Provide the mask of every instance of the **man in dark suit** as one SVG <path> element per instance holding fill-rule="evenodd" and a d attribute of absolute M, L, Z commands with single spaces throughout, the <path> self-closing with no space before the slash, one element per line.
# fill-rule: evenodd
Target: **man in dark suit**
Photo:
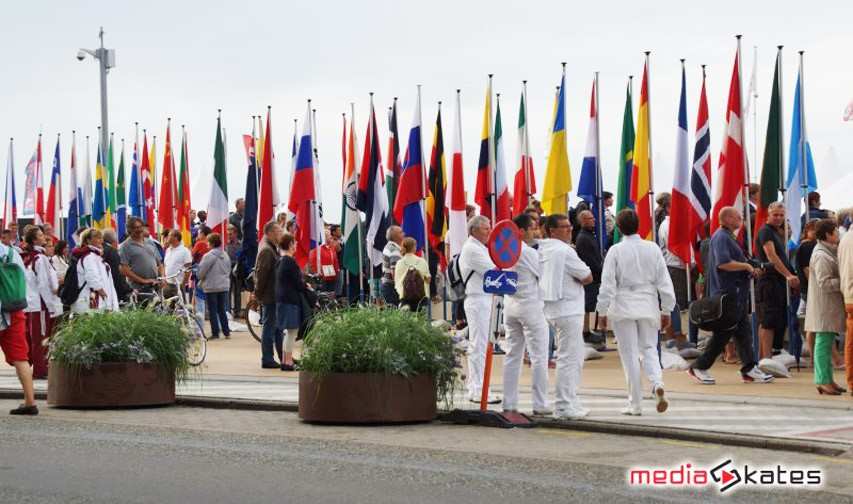
<path fill-rule="evenodd" d="M 593 278 L 592 282 L 584 286 L 585 296 L 585 310 L 587 314 L 595 313 L 603 265 L 603 257 L 601 248 L 598 238 L 595 234 L 595 219 L 593 213 L 589 210 L 583 210 L 578 213 L 577 219 L 580 225 L 575 242 L 576 251 L 581 260 L 590 268 Z M 600 349 L 607 345 L 603 334 L 590 330 L 589 323 L 585 317 L 584 340 Z"/>

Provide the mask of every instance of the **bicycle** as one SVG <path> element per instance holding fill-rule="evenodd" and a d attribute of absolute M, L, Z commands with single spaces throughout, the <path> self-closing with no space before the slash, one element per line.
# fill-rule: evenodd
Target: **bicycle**
<path fill-rule="evenodd" d="M 177 295 L 165 298 L 160 287 L 152 292 L 140 292 L 136 289 L 131 292 L 129 301 L 124 305 L 134 309 L 144 309 L 167 315 L 173 316 L 177 318 L 189 340 L 188 350 L 187 350 L 189 365 L 198 366 L 205 361 L 207 350 L 207 336 L 204 330 L 203 323 L 195 313 L 194 308 L 186 302 L 183 290 L 177 285 Z M 185 274 L 190 268 L 183 268 L 175 274 L 163 277 L 157 277 L 157 281 L 167 283 Z M 140 302 L 140 298 L 147 298 L 147 301 Z"/>

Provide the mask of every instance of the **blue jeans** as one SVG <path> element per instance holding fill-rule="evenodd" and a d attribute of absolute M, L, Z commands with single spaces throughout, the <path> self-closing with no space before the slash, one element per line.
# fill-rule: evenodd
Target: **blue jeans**
<path fill-rule="evenodd" d="M 277 328 L 276 303 L 266 304 L 263 305 L 262 336 L 262 364 L 276 364 L 273 352 L 274 346 L 276 350 L 280 360 L 282 355 L 283 339 L 283 333 Z"/>
<path fill-rule="evenodd" d="M 229 293 L 227 292 L 206 293 L 206 299 L 210 315 L 210 320 L 211 332 L 213 337 L 218 337 L 221 330 L 225 336 L 229 336 L 231 331 L 228 324 L 228 320 L 226 312 L 226 305 Z"/>

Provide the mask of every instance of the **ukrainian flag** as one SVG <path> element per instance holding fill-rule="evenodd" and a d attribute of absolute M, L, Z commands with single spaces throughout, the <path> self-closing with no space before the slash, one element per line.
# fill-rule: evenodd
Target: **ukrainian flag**
<path fill-rule="evenodd" d="M 97 155 L 94 198 L 92 210 L 93 216 L 93 226 L 97 229 L 105 229 L 109 227 L 111 222 L 110 212 L 108 206 L 108 184 L 106 171 L 102 161 L 102 152 L 100 146 Z"/>
<path fill-rule="evenodd" d="M 554 118 L 549 155 L 541 201 L 543 209 L 546 215 L 568 213 L 568 195 L 572 188 L 572 183 L 567 148 L 567 142 L 565 122 L 565 69 L 564 67 L 559 93 L 556 111 Z"/>

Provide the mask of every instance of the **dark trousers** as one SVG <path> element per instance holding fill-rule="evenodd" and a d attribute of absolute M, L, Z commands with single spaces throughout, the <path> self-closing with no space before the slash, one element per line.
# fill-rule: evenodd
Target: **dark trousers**
<path fill-rule="evenodd" d="M 395 286 L 393 282 L 389 283 L 384 283 L 384 281 L 381 285 L 381 293 L 386 304 L 387 305 L 397 307 L 400 301 Z"/>
<path fill-rule="evenodd" d="M 239 317 L 242 308 L 241 303 L 242 290 L 241 287 L 242 283 L 240 279 L 238 279 L 236 275 L 231 275 L 230 280 L 230 305 L 229 307 L 235 319 Z"/>
<path fill-rule="evenodd" d="M 225 336 L 229 336 L 231 331 L 228 324 L 228 320 L 226 310 L 226 306 L 229 292 L 207 292 L 205 295 L 210 317 L 210 324 L 212 337 L 218 337 L 220 330 Z"/>
<path fill-rule="evenodd" d="M 742 364 L 741 372 L 745 373 L 749 371 L 756 365 L 754 357 L 751 329 L 751 320 L 749 315 L 745 314 L 740 320 L 734 330 L 722 332 L 714 332 L 711 337 L 705 350 L 695 361 L 692 366 L 697 369 L 705 370 L 709 369 L 724 350 L 726 345 L 730 339 L 734 339 L 738 355 Z"/>
<path fill-rule="evenodd" d="M 277 328 L 276 303 L 267 304 L 263 304 L 262 329 L 262 364 L 272 364 L 276 363 L 273 353 L 275 347 L 280 361 L 282 356 L 283 342 L 283 333 Z"/>

